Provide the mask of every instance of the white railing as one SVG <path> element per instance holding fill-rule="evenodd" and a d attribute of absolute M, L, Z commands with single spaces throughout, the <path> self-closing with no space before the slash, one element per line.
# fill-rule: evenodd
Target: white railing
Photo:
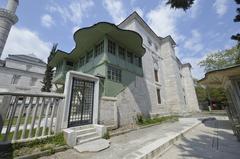
<path fill-rule="evenodd" d="M 37 138 L 41 138 L 53 135 L 61 131 L 61 122 L 64 96 L 62 94 L 46 93 L 26 93 L 0 92 L 0 130 L 1 134 L 0 138 L 1 142 L 18 142 L 36 139 Z"/>

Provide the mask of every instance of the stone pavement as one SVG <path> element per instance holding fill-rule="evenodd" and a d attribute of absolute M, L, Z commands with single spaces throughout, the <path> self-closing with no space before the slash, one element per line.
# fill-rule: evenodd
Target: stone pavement
<path fill-rule="evenodd" d="M 230 122 L 229 122 L 227 117 L 216 117 L 217 120 L 206 121 L 204 124 L 202 124 L 185 134 L 183 138 L 175 143 L 167 152 L 162 155 L 159 159 L 197 159 L 201 158 L 208 159 L 240 159 L 240 142 L 238 142 L 232 131 Z"/>
<path fill-rule="evenodd" d="M 66 151 L 57 153 L 51 156 L 43 157 L 40 159 L 75 159 L 80 158 L 85 159 L 83 158 L 90 159 L 121 159 L 147 145 L 148 145 L 161 138 L 169 137 L 169 133 L 174 134 L 172 135 L 177 134 L 182 131 L 192 127 L 192 126 L 197 124 L 200 121 L 195 118 L 183 118 L 185 119 L 181 119 L 177 122 L 171 123 L 167 123 L 133 131 L 126 134 L 121 135 L 113 137 L 110 140 L 111 144 L 110 148 L 104 150 L 96 153 L 79 153 L 73 149 L 70 149 Z"/>

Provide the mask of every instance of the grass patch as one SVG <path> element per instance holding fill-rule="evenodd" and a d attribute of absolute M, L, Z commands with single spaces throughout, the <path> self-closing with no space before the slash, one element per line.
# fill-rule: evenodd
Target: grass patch
<path fill-rule="evenodd" d="M 166 116 L 154 118 L 150 119 L 152 118 L 143 118 L 143 116 L 139 115 L 137 117 L 137 124 L 143 126 L 155 124 L 159 124 L 165 122 L 169 122 L 169 121 L 173 122 L 174 121 L 178 121 L 178 116 Z"/>
<path fill-rule="evenodd" d="M 16 125 L 18 117 L 14 117 L 12 123 L 12 125 Z M 21 117 L 20 122 L 20 124 L 24 124 L 25 120 L 25 117 Z M 4 126 L 8 126 L 7 125 L 10 120 L 6 119 L 4 121 Z M 31 115 L 30 117 L 29 115 L 27 122 L 27 123 L 31 123 L 32 119 Z"/>
<path fill-rule="evenodd" d="M 8 135 L 8 140 L 12 140 L 14 132 L 10 132 Z M 22 130 L 19 130 L 17 134 L 17 139 L 20 139 L 22 134 Z M 31 130 L 27 129 L 26 128 L 25 137 L 28 137 L 30 132 L 30 131 Z M 43 128 L 44 127 L 40 127 L 39 130 L 39 132 L 37 136 L 41 136 Z M 3 141 L 5 134 L 0 134 L 0 141 Z M 32 136 L 34 137 L 37 129 L 35 127 L 32 132 Z M 48 126 L 45 130 L 45 134 L 48 134 L 49 129 Z M 52 135 L 53 133 L 54 132 L 49 133 Z"/>
<path fill-rule="evenodd" d="M 9 144 L 7 147 L 3 148 L 5 151 L 5 152 L 1 150 L 0 152 L 0 156 L 4 157 L 5 158 L 11 158 L 28 155 L 31 154 L 44 151 L 46 150 L 50 150 L 50 153 L 54 153 L 55 152 L 54 149 L 61 146 L 66 145 L 64 138 L 63 133 L 60 133 L 54 136 L 41 139 L 37 139 L 32 141 L 20 143 Z"/>

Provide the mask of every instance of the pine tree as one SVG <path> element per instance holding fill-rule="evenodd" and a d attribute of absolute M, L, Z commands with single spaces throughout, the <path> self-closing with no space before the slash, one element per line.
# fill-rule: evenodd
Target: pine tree
<path fill-rule="evenodd" d="M 46 71 L 45 69 L 45 74 L 44 78 L 42 82 L 43 83 L 43 87 L 41 89 L 42 92 L 51 92 L 52 84 L 53 74 L 54 70 L 53 72 L 53 66 L 52 68 L 49 64 L 54 55 L 55 55 L 57 47 L 57 44 L 54 44 L 52 48 L 49 56 L 47 62 Z"/>

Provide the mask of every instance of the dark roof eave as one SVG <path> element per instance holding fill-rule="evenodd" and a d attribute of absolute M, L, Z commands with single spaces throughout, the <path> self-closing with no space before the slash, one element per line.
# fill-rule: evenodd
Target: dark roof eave
<path fill-rule="evenodd" d="M 81 41 L 78 41 L 79 36 L 77 35 L 80 34 L 82 32 L 83 35 L 85 33 L 82 31 L 91 31 L 91 29 L 98 29 L 95 27 L 104 27 L 100 25 L 106 25 L 106 27 L 112 27 L 117 31 L 124 33 L 126 32 L 130 32 L 132 34 L 128 36 L 132 36 L 135 35 L 136 37 L 136 40 L 141 40 L 136 42 L 142 45 L 140 47 L 140 45 L 135 48 L 139 50 L 138 53 L 140 53 L 142 57 L 143 56 L 145 52 L 145 48 L 142 46 L 143 42 L 143 40 L 141 36 L 136 32 L 131 30 L 124 30 L 119 28 L 114 24 L 106 22 L 101 22 L 97 23 L 92 26 L 84 28 L 82 28 L 78 30 L 74 33 L 75 47 L 70 53 L 67 53 L 63 51 L 59 50 L 57 50 L 57 52 L 54 56 L 50 62 L 50 65 L 54 67 L 58 61 L 56 58 L 60 55 L 58 54 L 64 53 L 64 55 L 66 58 L 70 58 L 70 56 L 71 56 L 77 52 L 76 49 L 80 47 L 78 45 L 82 44 L 81 43 Z M 138 36 L 139 39 L 137 39 Z M 101 32 L 100 33 L 101 35 Z"/>
<path fill-rule="evenodd" d="M 240 64 L 236 64 L 238 65 L 235 65 L 227 67 L 221 69 L 215 70 L 210 71 L 205 74 L 205 77 L 199 80 L 198 83 L 202 83 L 208 79 L 208 78 L 211 74 L 220 72 L 230 70 L 235 69 L 239 67 L 239 71 L 240 69 Z"/>

